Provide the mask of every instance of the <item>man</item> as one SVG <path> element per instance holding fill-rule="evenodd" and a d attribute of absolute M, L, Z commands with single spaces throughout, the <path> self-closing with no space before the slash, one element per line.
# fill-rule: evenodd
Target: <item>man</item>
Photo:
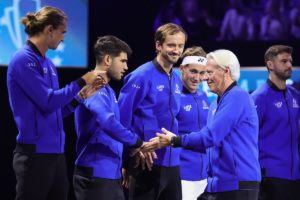
<path fill-rule="evenodd" d="M 207 126 L 197 132 L 193 132 L 182 136 L 177 136 L 163 128 L 164 134 L 157 134 L 160 138 L 161 146 L 170 145 L 174 147 L 179 147 L 190 148 L 204 153 L 206 149 L 209 158 L 208 165 L 208 184 L 205 191 L 198 199 L 203 200 L 209 199 L 224 200 L 257 200 L 259 186 L 260 176 L 257 141 L 258 135 L 258 119 L 253 100 L 247 92 L 239 88 L 236 82 L 239 78 L 240 74 L 240 64 L 235 54 L 228 50 L 217 50 L 207 55 L 206 77 L 205 78 L 212 92 L 216 93 L 218 97 L 216 101 L 212 103 L 209 110 L 208 117 Z"/>
<path fill-rule="evenodd" d="M 265 61 L 269 74 L 267 82 L 258 89 L 252 93 L 257 109 L 259 120 L 259 158 L 262 175 L 262 179 L 260 191 L 260 199 L 265 200 L 278 200 L 284 199 L 293 200 L 300 199 L 300 176 L 299 145 L 299 140 L 300 96 L 298 91 L 293 87 L 286 85 L 286 80 L 290 78 L 292 73 L 292 47 L 283 45 L 273 45 L 265 52 Z"/>
<path fill-rule="evenodd" d="M 205 66 L 207 61 L 205 51 L 200 47 L 195 46 L 186 49 L 182 56 L 183 60 L 180 66 L 181 76 L 183 87 L 181 98 L 181 102 L 179 114 L 177 116 L 179 128 L 179 135 L 186 134 L 195 131 L 199 131 L 206 125 L 209 106 L 208 100 L 206 94 L 199 89 L 199 85 L 203 80 L 205 76 L 206 70 Z M 203 193 L 207 183 L 207 175 L 206 171 L 207 167 L 207 155 L 187 149 L 182 149 L 180 155 L 180 170 L 182 190 L 182 200 L 196 200 L 199 195 Z"/>
<path fill-rule="evenodd" d="M 57 72 L 53 63 L 45 55 L 49 49 L 56 49 L 59 44 L 64 38 L 64 34 L 67 30 L 67 19 L 63 11 L 53 7 L 44 7 L 36 13 L 29 13 L 21 20 L 25 27 L 25 31 L 28 35 L 28 40 L 25 46 L 14 55 L 8 67 L 7 78 L 8 89 L 10 104 L 19 133 L 17 136 L 17 144 L 14 152 L 13 165 L 17 180 L 16 191 L 16 199 L 29 200 L 42 200 L 50 199 L 63 200 L 67 199 L 68 183 L 64 153 L 65 136 L 62 118 L 74 110 L 74 107 L 78 104 L 74 98 L 83 86 L 87 84 L 92 84 L 99 73 L 98 71 L 89 72 L 77 80 L 72 82 L 63 88 L 59 89 Z"/>
<path fill-rule="evenodd" d="M 125 77 L 124 85 L 120 92 L 119 101 L 121 120 L 124 126 L 139 134 L 140 137 L 146 141 L 154 137 L 156 132 L 163 127 L 167 127 L 174 132 L 178 133 L 178 123 L 176 117 L 179 111 L 182 85 L 180 79 L 172 69 L 173 65 L 178 61 L 183 51 L 187 36 L 185 32 L 180 26 L 170 23 L 159 27 L 155 34 L 155 44 L 157 55 L 155 59 L 142 65 Z M 177 200 L 181 199 L 181 189 L 179 167 L 179 149 L 174 149 L 170 147 L 156 151 L 158 159 L 154 160 L 154 165 L 151 171 L 138 168 L 134 174 L 130 177 L 129 190 L 129 199 L 141 200 L 154 199 L 168 199 Z"/>
<path fill-rule="evenodd" d="M 77 155 L 75 171 L 73 179 L 76 198 L 79 200 L 91 200 L 95 199 L 120 200 L 124 199 L 121 183 L 121 174 L 122 160 L 123 144 L 135 148 L 141 147 L 143 143 L 137 134 L 133 133 L 121 125 L 118 104 L 115 93 L 107 83 L 104 87 L 92 94 L 79 105 L 75 112 L 75 122 L 78 139 L 77 144 Z M 111 79 L 120 81 L 123 75 L 128 68 L 127 63 L 128 57 L 131 53 L 130 47 L 123 41 L 113 36 L 105 36 L 99 38 L 94 46 L 94 50 L 96 61 L 96 65 L 95 70 L 108 71 L 103 77 L 108 83 Z"/>

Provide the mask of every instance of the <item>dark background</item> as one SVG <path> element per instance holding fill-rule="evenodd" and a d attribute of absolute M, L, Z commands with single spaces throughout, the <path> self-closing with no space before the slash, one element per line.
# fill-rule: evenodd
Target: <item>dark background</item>
<path fill-rule="evenodd" d="M 153 21 L 161 5 L 165 1 L 155 0 L 111 0 L 107 1 L 99 0 L 90 0 L 89 29 L 89 64 L 87 69 L 58 69 L 60 80 L 60 85 L 63 86 L 79 77 L 88 70 L 93 69 L 95 63 L 92 52 L 93 44 L 96 40 L 97 36 L 102 36 L 108 34 L 117 36 L 127 42 L 133 50 L 133 54 L 129 60 L 130 71 L 134 69 L 139 65 L 154 58 L 155 52 L 153 38 L 154 33 L 152 27 Z M 6 85 L 6 67 L 0 67 L 0 125 L 0 179 L 1 183 L 0 192 L 0 199 L 6 200 L 13 199 L 15 194 L 15 179 L 12 167 L 12 154 L 15 144 L 15 139 L 17 132 L 8 101 L 8 97 Z M 195 45 L 200 45 L 208 52 L 216 49 L 225 48 L 232 50 L 238 57 L 242 66 L 260 66 L 264 65 L 263 56 L 266 49 L 271 45 L 279 43 L 294 46 L 294 53 L 293 55 L 295 67 L 300 65 L 299 55 L 300 49 L 300 41 L 278 42 L 226 42 L 206 41 L 201 38 L 193 38 L 188 41 L 186 46 Z M 64 119 L 64 127 L 66 134 L 66 154 L 67 162 L 69 167 L 70 183 L 73 170 L 75 155 L 75 146 L 76 136 L 73 124 L 73 116 Z M 118 92 L 123 82 L 112 82 L 112 87 Z M 72 191 L 70 193 L 70 199 L 74 199 Z"/>

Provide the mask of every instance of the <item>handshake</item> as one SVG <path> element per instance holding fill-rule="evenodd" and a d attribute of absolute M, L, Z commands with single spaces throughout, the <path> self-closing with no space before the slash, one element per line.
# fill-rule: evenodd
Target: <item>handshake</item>
<path fill-rule="evenodd" d="M 153 160 L 157 158 L 157 154 L 156 156 L 155 150 L 163 148 L 167 146 L 170 146 L 171 142 L 171 138 L 176 135 L 173 133 L 169 131 L 164 128 L 162 128 L 162 133 L 156 133 L 156 137 L 152 138 L 149 142 L 143 142 L 142 146 L 131 151 L 130 156 L 135 156 L 136 158 L 136 163 L 135 167 L 138 167 L 140 164 L 144 170 L 145 168 L 145 164 L 149 170 L 151 170 L 153 164 Z"/>

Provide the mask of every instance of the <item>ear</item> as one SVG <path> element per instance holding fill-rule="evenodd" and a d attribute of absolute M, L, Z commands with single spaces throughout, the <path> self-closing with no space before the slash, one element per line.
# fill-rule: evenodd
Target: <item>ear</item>
<path fill-rule="evenodd" d="M 108 54 L 106 54 L 103 59 L 104 66 L 105 65 L 108 69 L 110 66 L 112 61 L 112 57 Z"/>
<path fill-rule="evenodd" d="M 273 63 L 270 59 L 268 62 L 267 60 L 266 66 L 268 70 L 272 71 L 274 67 Z"/>
<path fill-rule="evenodd" d="M 159 52 L 161 51 L 162 44 L 158 41 L 155 42 L 156 51 Z"/>
<path fill-rule="evenodd" d="M 52 33 L 54 29 L 52 25 L 48 25 L 44 28 L 44 32 L 48 34 L 52 34 Z"/>

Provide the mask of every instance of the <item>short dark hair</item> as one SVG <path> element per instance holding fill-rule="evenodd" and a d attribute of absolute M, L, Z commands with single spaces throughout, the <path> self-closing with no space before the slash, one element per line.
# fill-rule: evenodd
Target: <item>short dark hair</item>
<path fill-rule="evenodd" d="M 269 47 L 265 53 L 264 57 L 265 63 L 266 65 L 267 63 L 267 61 L 271 60 L 277 56 L 278 54 L 285 53 L 292 54 L 293 50 L 294 49 L 290 46 L 282 45 L 274 45 L 270 47 Z"/>
<path fill-rule="evenodd" d="M 158 28 L 155 34 L 154 41 L 156 42 L 158 41 L 161 45 L 164 42 L 168 34 L 169 35 L 173 35 L 177 33 L 182 32 L 185 36 L 185 41 L 187 41 L 187 34 L 185 30 L 180 26 L 176 24 L 172 23 L 168 23 L 163 25 Z"/>
<path fill-rule="evenodd" d="M 61 10 L 57 8 L 49 6 L 46 6 L 42 8 L 37 12 L 35 13 L 28 12 L 26 16 L 21 19 L 21 23 L 25 26 L 25 31 L 29 36 L 33 36 L 43 31 L 46 26 L 48 25 L 52 25 L 55 30 L 67 20 L 65 13 Z"/>
<path fill-rule="evenodd" d="M 97 63 L 101 63 L 103 60 L 104 56 L 108 54 L 109 55 L 113 57 L 115 57 L 119 56 L 121 52 L 125 52 L 129 57 L 132 53 L 132 51 L 128 44 L 120 39 L 116 37 L 111 35 L 107 35 L 107 36 L 98 37 L 98 38 L 94 46 L 94 53 L 96 60 Z"/>

